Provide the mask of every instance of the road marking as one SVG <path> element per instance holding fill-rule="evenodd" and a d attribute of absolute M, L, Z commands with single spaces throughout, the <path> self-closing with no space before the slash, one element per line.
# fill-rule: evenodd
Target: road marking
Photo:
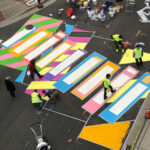
<path fill-rule="evenodd" d="M 33 29 L 29 30 L 25 29 L 17 33 L 9 39 L 3 43 L 2 42 L 2 47 L 3 45 L 6 49 L 7 48 L 11 46 L 27 35 L 36 30 L 38 28 L 35 26 L 34 25 Z"/>
<path fill-rule="evenodd" d="M 91 93 L 99 86 L 102 84 L 103 80 L 105 77 L 107 73 L 111 74 L 111 75 L 117 71 L 120 67 L 117 65 L 109 61 L 108 60 L 105 64 L 96 71 L 89 77 L 85 80 L 78 86 L 72 91 L 73 94 L 79 98 L 83 100 L 86 97 Z"/>
<path fill-rule="evenodd" d="M 99 109 L 108 101 L 109 101 L 109 100 L 112 95 L 112 93 L 111 92 L 107 94 L 108 98 L 107 100 L 104 100 L 104 90 L 102 89 L 88 101 L 82 106 L 83 109 L 91 114 L 93 114 Z M 117 91 L 130 80 L 138 74 L 138 71 L 130 66 L 129 66 L 123 70 L 115 79 L 113 79 L 111 83 L 114 88 L 118 88 L 116 89 Z"/>
<path fill-rule="evenodd" d="M 31 48 L 44 39 L 51 34 L 50 32 L 44 29 L 42 29 L 38 31 L 29 37 L 18 44 L 8 51 L 11 53 L 16 56 L 19 56 Z"/>
<path fill-rule="evenodd" d="M 100 64 L 106 59 L 105 57 L 95 52 L 93 53 L 78 65 L 74 68 L 67 74 L 54 84 L 55 87 L 59 90 L 64 93 L 65 92 L 70 88 L 84 77 Z"/>
<path fill-rule="evenodd" d="M 53 44 L 55 44 L 59 41 L 63 39 L 66 35 L 66 34 L 60 31 L 59 32 L 55 34 L 55 35 L 51 37 L 39 46 L 23 57 L 24 60 L 28 61 L 28 62 L 42 54 L 44 52 L 51 47 L 55 45 Z"/>
<path fill-rule="evenodd" d="M 42 69 L 43 68 L 46 66 L 55 59 L 66 51 L 70 49 L 74 44 L 72 41 L 68 40 L 65 41 L 55 48 L 49 53 L 40 59 L 36 64 L 36 66 Z"/>
<path fill-rule="evenodd" d="M 80 50 L 76 50 L 73 54 L 68 57 L 63 61 L 47 73 L 44 75 L 45 78 L 50 81 L 51 80 L 59 74 L 68 67 L 78 60 L 78 59 L 86 54 L 86 51 L 79 49 Z"/>
<path fill-rule="evenodd" d="M 117 120 L 133 106 L 140 98 L 146 91 L 150 89 L 150 73 L 146 73 L 140 77 L 128 90 L 124 93 L 113 103 L 100 114 L 98 115 L 102 118 L 110 123 L 114 123 Z"/>

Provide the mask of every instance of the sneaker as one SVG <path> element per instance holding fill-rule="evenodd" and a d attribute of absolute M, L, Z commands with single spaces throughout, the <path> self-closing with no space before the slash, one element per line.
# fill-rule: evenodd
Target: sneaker
<path fill-rule="evenodd" d="M 116 52 L 119 52 L 119 49 L 116 49 Z"/>
<path fill-rule="evenodd" d="M 112 93 L 113 93 L 117 90 L 113 90 Z"/>

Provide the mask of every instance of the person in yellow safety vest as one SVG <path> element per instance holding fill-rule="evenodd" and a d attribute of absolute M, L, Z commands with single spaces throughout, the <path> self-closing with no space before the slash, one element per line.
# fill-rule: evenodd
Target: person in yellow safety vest
<path fill-rule="evenodd" d="M 115 35 L 111 35 L 111 37 L 113 40 L 116 46 L 116 52 L 119 52 L 120 46 L 123 53 L 124 51 L 124 47 L 123 42 L 122 44 L 123 39 L 122 35 L 118 34 L 113 34 Z"/>
<path fill-rule="evenodd" d="M 36 89 L 35 89 L 33 93 L 31 95 L 32 104 L 35 106 L 42 108 L 45 102 L 45 101 L 41 99 L 41 97 L 38 93 Z"/>
<path fill-rule="evenodd" d="M 107 90 L 110 89 L 111 93 L 114 93 L 116 90 L 115 91 L 111 85 L 111 83 L 110 79 L 111 75 L 110 74 L 106 74 L 106 79 L 105 77 L 103 81 L 104 91 L 104 99 L 107 99 Z"/>
<path fill-rule="evenodd" d="M 134 57 L 136 61 L 136 65 L 139 66 L 141 65 L 139 64 L 143 65 L 142 59 L 143 55 L 143 51 L 141 47 L 139 46 L 141 45 L 136 45 L 136 47 L 133 52 L 133 59 Z"/>

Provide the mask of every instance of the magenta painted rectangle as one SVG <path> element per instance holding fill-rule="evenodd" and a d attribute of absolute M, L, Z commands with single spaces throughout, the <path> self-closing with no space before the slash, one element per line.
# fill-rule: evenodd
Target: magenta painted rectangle
<path fill-rule="evenodd" d="M 103 94 L 101 93 L 105 91 L 102 89 L 88 101 L 82 106 L 83 109 L 91 114 L 93 114 L 105 104 L 112 96 L 112 94 L 105 100 L 104 100 L 100 103 L 96 103 L 98 102 L 94 101 L 94 97 L 95 99 L 97 96 Z M 139 71 L 134 68 L 130 66 L 129 66 L 125 68 L 117 77 L 112 80 L 112 84 L 123 74 L 129 77 L 129 78 L 124 84 L 123 82 L 123 86 L 130 80 L 135 77 L 138 73 Z M 120 86 L 117 90 L 116 88 L 116 92 L 120 89 L 122 88 Z"/>
<path fill-rule="evenodd" d="M 87 42 L 91 39 L 87 37 L 69 37 L 66 39 L 68 39 L 74 42 L 85 43 L 89 43 Z"/>

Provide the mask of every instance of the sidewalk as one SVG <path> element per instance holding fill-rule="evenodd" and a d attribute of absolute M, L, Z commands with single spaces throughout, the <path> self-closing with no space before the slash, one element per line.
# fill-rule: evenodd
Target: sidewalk
<path fill-rule="evenodd" d="M 147 108 L 147 104 L 150 104 L 150 93 L 147 98 L 145 100 L 142 106 L 141 107 L 140 111 L 132 128 L 125 143 L 123 148 L 121 149 L 124 150 L 149 150 L 150 148 L 150 141 L 149 143 L 150 135 L 150 119 L 145 119 L 146 110 Z"/>
<path fill-rule="evenodd" d="M 15 22 L 17 22 L 17 21 L 26 17 L 34 13 L 35 13 L 40 10 L 43 9 L 48 6 L 55 2 L 57 0 L 41 0 L 42 3 L 44 7 L 39 9 L 38 7 L 37 9 L 37 5 L 36 0 L 0 0 L 0 27 L 3 27 Z M 30 1 L 31 6 L 27 5 L 27 3 L 28 5 Z"/>

